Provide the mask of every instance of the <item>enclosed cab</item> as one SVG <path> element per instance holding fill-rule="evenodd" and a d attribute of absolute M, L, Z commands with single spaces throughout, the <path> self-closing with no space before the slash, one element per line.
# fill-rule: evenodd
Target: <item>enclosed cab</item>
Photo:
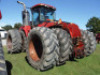
<path fill-rule="evenodd" d="M 41 3 L 39 4 L 38 4 L 34 6 L 31 8 L 32 16 L 32 25 L 37 26 L 39 24 L 43 23 L 44 22 L 51 21 L 55 21 L 55 12 L 56 8 L 50 5 L 45 4 Z"/>

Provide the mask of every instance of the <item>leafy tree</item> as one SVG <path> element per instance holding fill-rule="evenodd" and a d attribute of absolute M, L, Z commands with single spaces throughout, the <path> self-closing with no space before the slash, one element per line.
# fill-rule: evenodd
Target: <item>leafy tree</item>
<path fill-rule="evenodd" d="M 13 28 L 12 27 L 11 25 L 7 25 L 3 27 L 2 28 L 8 31 L 8 30 Z"/>
<path fill-rule="evenodd" d="M 23 25 L 21 23 L 15 23 L 14 28 L 18 29 Z"/>
<path fill-rule="evenodd" d="M 86 25 L 87 29 L 90 31 L 94 32 L 95 33 L 100 32 L 100 19 L 96 17 L 93 17 L 92 19 L 91 17 Z"/>

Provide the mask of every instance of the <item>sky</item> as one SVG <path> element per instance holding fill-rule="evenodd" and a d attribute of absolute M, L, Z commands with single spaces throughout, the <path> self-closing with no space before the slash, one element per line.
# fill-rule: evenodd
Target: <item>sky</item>
<path fill-rule="evenodd" d="M 80 28 L 81 29 L 87 30 L 86 29 L 86 25 L 89 19 L 95 16 L 96 17 L 100 18 L 100 0 L 18 0 L 23 2 L 25 3 L 27 7 L 31 7 L 36 4 L 41 3 L 43 3 L 51 5 L 55 7 L 56 7 L 57 11 L 56 9 L 56 18 L 58 21 L 61 17 L 62 21 L 64 21 L 69 22 L 77 24 Z M 23 8 L 19 3 L 18 5 L 17 0 L 0 0 L 0 9 L 2 13 L 2 20 L 0 20 L 0 26 L 10 25 L 14 26 L 14 24 L 19 22 L 22 23 L 21 10 L 22 12 Z M 29 9 L 28 9 L 30 13 L 30 17 L 31 15 L 31 13 Z M 31 21 L 31 18 L 30 19 Z"/>

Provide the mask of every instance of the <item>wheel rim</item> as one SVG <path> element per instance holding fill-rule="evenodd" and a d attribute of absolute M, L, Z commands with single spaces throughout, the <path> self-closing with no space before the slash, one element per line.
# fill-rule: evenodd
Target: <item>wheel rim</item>
<path fill-rule="evenodd" d="M 33 59 L 31 60 L 38 61 L 40 60 L 42 56 L 43 50 L 42 42 L 39 36 L 35 34 L 36 35 L 32 35 L 30 40 L 29 43 L 29 51 L 30 57 Z"/>

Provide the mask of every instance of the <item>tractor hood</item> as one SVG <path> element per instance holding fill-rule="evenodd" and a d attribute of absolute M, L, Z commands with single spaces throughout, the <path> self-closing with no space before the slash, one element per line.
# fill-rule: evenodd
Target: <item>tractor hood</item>
<path fill-rule="evenodd" d="M 61 27 L 63 23 L 65 24 L 69 24 L 67 22 L 63 22 L 60 18 L 57 22 L 57 20 L 55 21 L 48 19 L 48 20 L 38 25 L 40 27 L 53 27 L 54 26 L 59 27 L 60 26 Z"/>

